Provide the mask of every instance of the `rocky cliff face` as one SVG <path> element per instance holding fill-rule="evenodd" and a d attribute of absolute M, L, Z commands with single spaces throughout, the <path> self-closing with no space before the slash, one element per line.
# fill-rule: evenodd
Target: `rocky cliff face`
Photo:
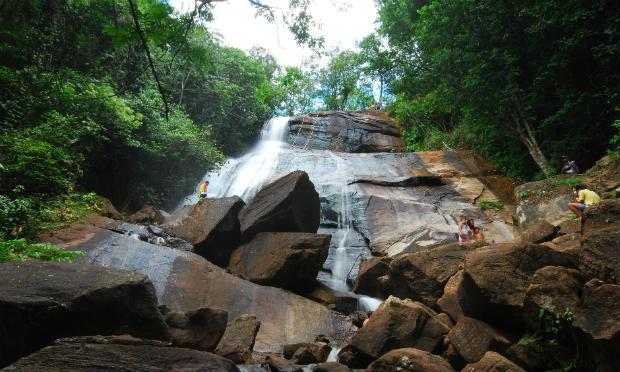
<path fill-rule="evenodd" d="M 337 111 L 313 113 L 305 116 L 294 117 L 289 123 L 289 133 L 286 141 L 293 146 L 309 149 L 319 149 L 343 152 L 360 152 L 367 153 L 378 152 L 405 151 L 405 143 L 400 137 L 400 131 L 395 122 L 382 111 L 352 112 Z"/>
<path fill-rule="evenodd" d="M 483 160 L 477 160 L 471 152 L 374 153 L 347 153 L 324 150 L 313 150 L 299 151 L 289 149 L 283 151 L 274 177 L 281 176 L 291 169 L 300 169 L 308 173 L 319 194 L 321 202 L 321 228 L 326 232 L 337 226 L 344 213 L 351 213 L 352 225 L 375 254 L 392 256 L 404 252 L 410 252 L 456 241 L 458 215 L 464 213 L 473 218 L 485 231 L 487 240 L 504 241 L 514 238 L 510 213 L 504 216 L 490 216 L 474 204 L 482 200 L 500 198 L 487 181 L 492 173 Z M 351 246 L 360 246 L 354 234 L 350 234 Z M 363 252 L 362 248 L 348 252 L 357 256 Z M 332 243 L 337 244 L 339 239 L 332 239 Z"/>

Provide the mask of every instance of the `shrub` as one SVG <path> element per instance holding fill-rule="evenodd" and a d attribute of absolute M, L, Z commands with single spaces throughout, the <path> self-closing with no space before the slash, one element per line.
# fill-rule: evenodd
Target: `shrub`
<path fill-rule="evenodd" d="M 479 206 L 482 210 L 494 209 L 498 210 L 503 208 L 503 203 L 500 201 L 496 199 L 487 199 L 480 201 Z"/>
<path fill-rule="evenodd" d="M 84 251 L 66 251 L 60 248 L 50 244 L 34 243 L 29 243 L 24 239 L 17 239 L 15 240 L 8 240 L 6 241 L 0 240 L 0 263 L 12 261 L 25 261 L 31 259 L 59 262 L 72 262 L 76 257 L 85 255 Z"/>
<path fill-rule="evenodd" d="M 562 178 L 554 179 L 553 181 L 553 185 L 556 186 L 565 186 L 574 187 L 581 183 L 581 178 L 579 177 L 569 177 L 567 178 Z"/>

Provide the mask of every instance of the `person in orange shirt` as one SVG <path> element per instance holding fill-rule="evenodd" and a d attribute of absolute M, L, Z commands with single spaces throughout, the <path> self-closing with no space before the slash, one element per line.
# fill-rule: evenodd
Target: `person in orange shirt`
<path fill-rule="evenodd" d="M 209 185 L 209 181 L 206 181 L 200 185 L 199 190 L 199 199 L 202 199 L 207 197 L 207 190 Z"/>

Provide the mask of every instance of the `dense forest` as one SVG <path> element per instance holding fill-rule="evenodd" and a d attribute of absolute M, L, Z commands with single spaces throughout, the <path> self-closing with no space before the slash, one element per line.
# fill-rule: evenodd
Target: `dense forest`
<path fill-rule="evenodd" d="M 247 52 L 226 46 L 207 29 L 214 1 L 196 1 L 193 11 L 181 15 L 165 2 L 156 0 L 8 0 L 0 3 L 0 210 L 2 236 L 20 236 L 44 214 L 86 197 L 79 193 L 92 192 L 108 197 L 122 210 L 134 210 L 147 203 L 169 209 L 192 188 L 203 173 L 220 165 L 225 157 L 239 154 L 255 141 L 263 123 L 275 114 L 292 115 L 315 110 L 358 110 L 377 102 L 401 123 L 403 136 L 410 151 L 474 148 L 489 158 L 507 175 L 526 181 L 557 173 L 561 155 L 570 155 L 584 170 L 607 152 L 617 154 L 620 146 L 620 2 L 610 0 L 578 1 L 539 0 L 526 2 L 455 0 L 376 0 L 378 18 L 377 31 L 360 41 L 356 50 L 324 50 L 321 35 L 314 34 L 307 1 L 291 0 L 281 15 L 261 1 L 249 1 L 261 16 L 276 23 L 281 18 L 298 42 L 316 50 L 315 57 L 298 66 L 279 66 L 274 57 L 259 46 Z"/>

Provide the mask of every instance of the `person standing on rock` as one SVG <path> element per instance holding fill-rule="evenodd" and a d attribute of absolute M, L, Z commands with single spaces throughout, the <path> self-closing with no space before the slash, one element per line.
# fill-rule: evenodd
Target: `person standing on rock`
<path fill-rule="evenodd" d="M 202 183 L 199 188 L 199 199 L 202 199 L 207 197 L 207 190 L 209 185 L 209 181 L 206 181 Z"/>
<path fill-rule="evenodd" d="M 598 194 L 586 188 L 584 185 L 579 184 L 574 187 L 574 194 L 576 197 L 576 202 L 568 203 L 568 208 L 578 216 L 580 221 L 583 221 L 584 217 L 584 211 L 589 207 L 596 204 L 600 203 L 601 200 Z"/>
<path fill-rule="evenodd" d="M 458 227 L 459 243 L 466 243 L 470 242 L 472 238 L 473 232 L 469 226 L 467 217 L 465 215 L 461 215 L 459 220 Z"/>

